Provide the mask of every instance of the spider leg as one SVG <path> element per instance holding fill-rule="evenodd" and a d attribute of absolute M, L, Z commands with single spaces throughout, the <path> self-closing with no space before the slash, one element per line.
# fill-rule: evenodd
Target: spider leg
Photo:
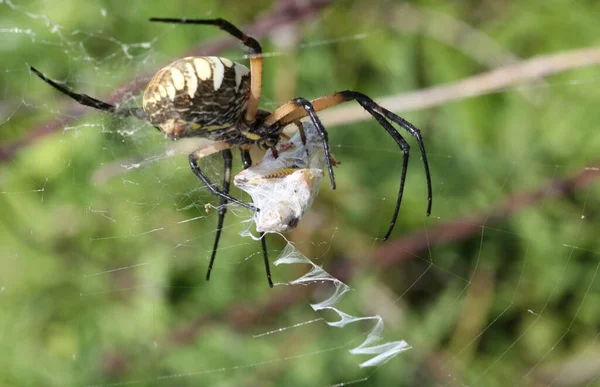
<path fill-rule="evenodd" d="M 211 153 L 203 153 L 201 149 L 194 152 L 189 155 L 189 163 L 191 168 L 193 172 L 205 185 L 209 189 L 211 193 L 219 197 L 237 204 L 242 206 L 252 211 L 257 211 L 256 207 L 252 205 L 239 200 L 229 195 L 229 194 L 218 189 L 216 185 L 210 181 L 210 180 L 202 171 L 198 165 L 197 160 Z M 223 150 L 228 150 L 226 149 L 220 149 Z"/>
<path fill-rule="evenodd" d="M 241 157 L 244 169 L 247 169 L 252 166 L 253 163 L 251 157 L 249 150 L 250 149 L 244 148 L 242 148 L 240 149 L 241 153 Z"/>
<path fill-rule="evenodd" d="M 394 212 L 388 230 L 382 240 L 387 240 L 390 236 L 394 228 L 399 212 L 400 207 L 402 200 L 406 177 L 409 158 L 409 153 L 410 149 L 409 145 L 400 134 L 382 115 L 377 112 L 370 106 L 363 106 L 379 123 L 397 143 L 403 153 L 403 162 L 402 166 L 400 186 Z"/>
<path fill-rule="evenodd" d="M 310 111 L 298 105 L 297 100 L 293 100 L 281 106 L 265 119 L 265 126 L 279 125 L 283 126 L 299 120 L 307 115 L 313 119 L 314 113 L 337 105 L 344 102 L 354 100 L 360 104 L 369 114 L 371 114 L 396 142 L 402 151 L 404 155 L 399 194 L 397 200 L 394 215 L 384 239 L 389 238 L 395 224 L 401 203 L 405 181 L 407 164 L 409 155 L 409 146 L 399 133 L 385 118 L 399 125 L 417 139 L 424 166 L 426 178 L 428 194 L 428 203 L 426 215 L 430 216 L 432 205 L 432 189 L 430 172 L 422 136 L 418 128 L 402 118 L 377 104 L 369 97 L 361 93 L 348 90 L 323 97 L 318 98 L 311 101 L 313 109 Z"/>
<path fill-rule="evenodd" d="M 372 115 L 374 110 L 400 126 L 417 139 L 418 144 L 425 171 L 428 194 L 428 204 L 426 213 L 428 217 L 431 213 L 432 203 L 432 188 L 430 171 L 423 140 L 420 130 L 410 123 L 401 117 L 375 103 L 372 99 L 361 93 L 347 90 L 339 93 L 341 95 L 347 100 L 355 100 Z"/>
<path fill-rule="evenodd" d="M 294 104 L 295 103 L 305 111 L 311 119 L 316 128 L 320 135 L 323 143 L 325 156 L 327 164 L 332 189 L 336 189 L 336 186 L 331 158 L 330 148 L 329 147 L 328 134 L 325 128 L 320 120 L 316 114 L 314 107 L 311 102 L 303 98 L 297 98 L 293 99 Z"/>
<path fill-rule="evenodd" d="M 272 289 L 273 286 L 272 277 L 271 277 L 269 260 L 268 259 L 268 255 L 266 243 L 266 236 L 264 232 L 260 232 L 261 246 L 263 255 L 266 273 L 269 285 Z M 244 168 L 246 169 L 252 166 L 252 161 L 250 153 L 248 149 L 241 149 L 241 156 Z"/>
<path fill-rule="evenodd" d="M 45 82 L 64 94 L 65 94 L 80 104 L 86 106 L 125 117 L 129 116 L 133 116 L 143 120 L 146 116 L 142 108 L 128 108 L 120 109 L 116 106 L 99 100 L 84 94 L 76 93 L 52 80 L 35 68 L 30 66 L 30 70 Z"/>
<path fill-rule="evenodd" d="M 175 18 L 150 18 L 149 22 L 158 22 L 180 24 L 213 25 L 218 27 L 231 35 L 240 41 L 249 48 L 250 65 L 251 75 L 251 87 L 250 94 L 244 119 L 248 122 L 254 122 L 255 120 L 260 98 L 262 85 L 262 50 L 261 46 L 257 40 L 247 35 L 229 22 L 221 18 L 213 19 L 197 19 Z"/>
<path fill-rule="evenodd" d="M 302 144 L 306 146 L 307 140 L 303 124 L 302 123 L 299 119 L 298 121 L 295 121 L 294 123 L 297 127 L 299 131 L 301 138 Z M 283 135 L 283 132 L 282 133 Z M 308 153 L 308 150 L 307 151 Z"/>
<path fill-rule="evenodd" d="M 252 210 L 256 210 L 254 206 L 242 202 L 230 196 L 229 191 L 231 183 L 232 154 L 230 149 L 231 145 L 225 142 L 216 143 L 196 151 L 189 156 L 191 168 L 194 172 L 212 192 L 220 198 L 217 229 L 210 260 L 205 280 L 209 281 L 216 256 L 226 213 L 228 200 L 234 202 Z M 222 152 L 224 161 L 224 168 L 223 186 L 220 191 L 202 172 L 196 163 L 198 159 L 220 151 Z M 270 271 L 265 238 L 261 232 L 261 242 L 268 280 L 270 287 L 273 287 Z M 253 164 L 248 149 L 241 149 L 241 153 L 244 169 L 248 168 Z"/>
<path fill-rule="evenodd" d="M 270 264 L 268 258 L 266 242 L 266 237 L 264 232 L 260 232 L 261 245 L 263 253 L 265 268 L 268 281 L 270 287 L 273 288 L 273 284 L 271 275 L 270 270 Z"/>
<path fill-rule="evenodd" d="M 224 220 L 227 210 L 227 204 L 228 200 L 224 197 L 220 195 L 220 201 L 218 209 L 218 221 L 215 240 L 214 241 L 211 257 L 206 276 L 207 282 L 210 278 L 212 268 L 215 260 L 219 242 L 222 231 Z M 226 196 L 229 192 L 231 182 L 232 154 L 230 149 L 226 149 L 221 152 L 224 160 L 224 173 L 222 191 Z"/>

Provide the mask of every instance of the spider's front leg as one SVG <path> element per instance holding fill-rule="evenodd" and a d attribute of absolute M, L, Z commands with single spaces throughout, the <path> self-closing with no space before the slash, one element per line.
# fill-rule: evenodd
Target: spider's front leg
<path fill-rule="evenodd" d="M 207 187 L 214 195 L 219 196 L 220 200 L 218 210 L 218 220 L 216 234 L 209 264 L 206 276 L 206 280 L 210 280 L 212 270 L 218 249 L 221 234 L 227 209 L 227 203 L 230 201 L 243 206 L 253 211 L 259 211 L 256 207 L 236 199 L 229 195 L 229 191 L 231 183 L 232 160 L 231 145 L 226 142 L 219 142 L 198 150 L 189 155 L 190 165 L 193 172 Z M 198 160 L 209 155 L 217 152 L 221 152 L 224 160 L 224 172 L 222 189 L 220 189 L 213 183 L 207 177 L 198 166 Z M 273 288 L 273 284 L 271 276 L 265 237 L 263 232 L 260 236 L 266 272 L 269 286 Z M 244 169 L 248 168 L 253 164 L 248 150 L 242 148 L 241 153 Z"/>
<path fill-rule="evenodd" d="M 189 159 L 190 166 L 193 172 L 205 185 L 209 189 L 211 193 L 221 198 L 242 206 L 252 211 L 258 211 L 258 209 L 252 205 L 239 200 L 233 197 L 226 192 L 221 190 L 203 173 L 198 164 L 198 160 L 211 154 L 221 151 L 229 150 L 231 145 L 225 142 L 222 142 L 211 145 L 210 147 L 200 149 L 190 154 Z"/>

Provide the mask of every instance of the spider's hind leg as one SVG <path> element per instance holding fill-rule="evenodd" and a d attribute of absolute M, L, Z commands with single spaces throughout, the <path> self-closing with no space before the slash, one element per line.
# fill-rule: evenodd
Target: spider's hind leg
<path fill-rule="evenodd" d="M 216 256 L 224 222 L 224 220 L 227 210 L 227 198 L 221 195 L 218 210 L 218 221 L 216 233 L 210 260 L 206 276 L 207 282 L 210 278 L 212 269 Z M 224 171 L 222 191 L 225 195 L 228 195 L 231 183 L 232 157 L 232 153 L 230 149 L 224 149 L 222 153 L 224 161 Z"/>
<path fill-rule="evenodd" d="M 64 94 L 70 97 L 74 100 L 80 104 L 94 108 L 100 110 L 112 113 L 116 112 L 116 107 L 110 104 L 96 99 L 89 96 L 85 94 L 76 93 L 66 87 L 61 85 L 49 78 L 34 67 L 30 66 L 30 70 L 45 82 Z"/>
<path fill-rule="evenodd" d="M 85 94 L 77 93 L 62 85 L 52 80 L 35 68 L 29 65 L 29 69 L 41 79 L 52 87 L 71 98 L 80 104 L 86 106 L 125 117 L 132 116 L 143 120 L 146 116 L 142 108 L 125 108 L 121 109 L 116 106 L 89 96 Z"/>
<path fill-rule="evenodd" d="M 206 276 L 206 280 L 210 280 L 212 270 L 217 253 L 224 222 L 224 219 L 227 212 L 227 203 L 230 201 L 243 206 L 251 210 L 258 210 L 253 206 L 241 201 L 229 195 L 231 181 L 232 159 L 232 153 L 227 143 L 223 143 L 221 147 L 214 146 L 213 152 L 219 151 L 223 154 L 224 166 L 223 187 L 219 190 L 200 169 L 197 162 L 199 158 L 203 157 L 211 153 L 211 151 L 199 150 L 189 155 L 190 164 L 194 173 L 207 187 L 212 193 L 220 198 L 218 210 L 218 220 L 216 233 L 210 260 Z M 261 244 L 269 286 L 273 288 L 273 283 L 271 277 L 265 238 L 264 233 L 261 233 Z M 244 169 L 248 168 L 253 164 L 248 150 L 242 149 L 241 152 Z"/>
<path fill-rule="evenodd" d="M 263 254 L 264 261 L 266 273 L 269 285 L 272 289 L 273 286 L 272 277 L 271 277 L 269 260 L 268 259 L 268 255 L 266 243 L 266 236 L 264 232 L 261 232 L 259 236 L 261 240 L 261 247 Z M 250 153 L 248 149 L 241 149 L 241 156 L 244 168 L 246 169 L 252 166 L 252 161 Z"/>

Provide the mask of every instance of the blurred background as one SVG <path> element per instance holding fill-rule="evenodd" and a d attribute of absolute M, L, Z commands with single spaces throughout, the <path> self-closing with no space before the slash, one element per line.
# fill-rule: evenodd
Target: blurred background
<path fill-rule="evenodd" d="M 188 386 L 423 386 L 453 385 L 600 386 L 600 148 L 599 123 L 600 3 L 551 0 L 469 2 L 328 0 L 232 1 L 34 1 L 0 0 L 0 229 L 0 386 L 133 385 Z M 139 105 L 142 91 L 152 74 L 174 59 L 190 55 L 221 55 L 247 65 L 245 48 L 217 28 L 148 23 L 148 17 L 225 18 L 261 40 L 265 54 L 262 108 L 273 110 L 294 96 L 314 98 L 344 89 L 360 90 L 421 129 L 430 163 L 434 195 L 432 215 L 427 217 L 425 176 L 416 141 L 402 130 L 412 149 L 405 195 L 396 228 L 389 241 L 382 241 L 395 205 L 402 159 L 400 150 L 379 125 L 352 102 L 321 114 L 335 155 L 342 164 L 336 168 L 337 190 L 324 179 L 318 199 L 295 231 L 286 236 L 298 251 L 352 288 L 338 308 L 354 316 L 380 315 L 385 322 L 384 341 L 406 340 L 412 348 L 375 368 L 358 367 L 370 357 L 349 354 L 373 327 L 372 322 L 353 323 L 341 329 L 325 324 L 339 318 L 333 313 L 316 313 L 310 306 L 334 291 L 330 284 L 284 285 L 311 269 L 307 264 L 272 267 L 276 287 L 267 287 L 259 242 L 242 236 L 251 213 L 231 205 L 210 283 L 204 280 L 217 223 L 216 212 L 204 206 L 219 203 L 190 172 L 186 154 L 199 144 L 193 140 L 170 142 L 148 124 L 80 107 L 27 71 L 30 64 L 77 91 L 111 102 Z M 216 182 L 222 178 L 222 158 L 217 154 L 201 164 Z M 267 237 L 272 262 L 287 244 L 281 236 Z M 235 151 L 234 167 L 240 171 L 241 161 Z M 236 189 L 233 196 L 249 199 Z"/>

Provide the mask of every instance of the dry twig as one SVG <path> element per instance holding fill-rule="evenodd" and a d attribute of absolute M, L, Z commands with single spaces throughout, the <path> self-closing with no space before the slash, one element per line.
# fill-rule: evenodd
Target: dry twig
<path fill-rule="evenodd" d="M 388 109 L 397 113 L 430 108 L 450 102 L 491 93 L 507 87 L 573 69 L 600 64 L 600 48 L 594 47 L 563 52 L 561 53 L 538 56 L 518 63 L 502 67 L 449 84 L 429 88 L 412 92 L 377 99 L 377 102 Z M 347 124 L 372 119 L 359 105 L 347 105 L 323 111 L 320 115 L 324 123 L 329 126 Z"/>

